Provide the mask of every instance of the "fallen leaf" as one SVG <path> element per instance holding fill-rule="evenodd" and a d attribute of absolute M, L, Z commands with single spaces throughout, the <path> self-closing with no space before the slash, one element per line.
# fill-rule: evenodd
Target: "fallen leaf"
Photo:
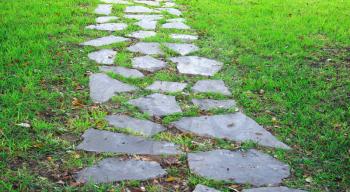
<path fill-rule="evenodd" d="M 176 181 L 176 178 L 171 176 L 165 179 L 166 182 L 171 182 Z"/>

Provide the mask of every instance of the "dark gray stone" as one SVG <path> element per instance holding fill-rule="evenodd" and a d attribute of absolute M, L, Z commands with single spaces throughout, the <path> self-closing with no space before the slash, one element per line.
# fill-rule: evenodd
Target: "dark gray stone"
<path fill-rule="evenodd" d="M 78 172 L 76 176 L 76 180 L 81 183 L 90 182 L 98 184 L 99 183 L 106 183 L 119 181 L 132 180 L 146 180 L 164 176 L 166 173 L 157 162 L 151 161 L 131 160 L 125 160 L 117 158 L 108 158 L 101 161 L 96 165 L 82 170 Z"/>
<path fill-rule="evenodd" d="M 179 16 L 182 14 L 180 10 L 173 8 L 158 8 L 155 10 L 162 11 L 166 11 L 170 14 L 172 15 Z"/>
<path fill-rule="evenodd" d="M 112 10 L 112 5 L 108 4 L 99 4 L 97 8 L 95 9 L 95 13 L 98 14 L 103 15 L 107 15 L 111 14 Z"/>
<path fill-rule="evenodd" d="M 206 136 L 226 139 L 238 142 L 246 142 L 251 141 L 263 146 L 281 148 L 286 149 L 290 149 L 290 147 L 276 139 L 270 132 L 266 131 L 263 127 L 259 125 L 253 120 L 242 113 L 238 111 L 237 113 L 221 115 L 206 116 L 196 117 L 185 117 L 177 121 L 172 123 L 175 127 L 183 131 L 187 132 L 191 132 L 197 134 L 201 136 Z"/>
<path fill-rule="evenodd" d="M 113 32 L 114 31 L 118 31 L 123 30 L 127 28 L 127 24 L 123 23 L 101 23 L 103 24 L 90 25 L 85 28 L 90 29 L 92 29 L 105 31 L 109 31 Z"/>
<path fill-rule="evenodd" d="M 196 93 L 217 93 L 225 95 L 231 95 L 230 91 L 229 90 L 225 85 L 224 81 L 220 80 L 200 80 L 199 82 L 198 80 L 192 88 L 192 91 Z"/>
<path fill-rule="evenodd" d="M 130 129 L 135 132 L 139 133 L 145 136 L 151 136 L 165 130 L 165 128 L 161 125 L 155 123 L 151 121 L 138 119 L 134 118 L 124 115 L 110 115 L 105 118 L 109 123 L 111 125 L 117 128 L 125 128 Z"/>
<path fill-rule="evenodd" d="M 147 31 L 139 30 L 141 31 L 137 31 L 132 33 L 127 36 L 130 37 L 134 37 L 132 38 L 142 39 L 150 37 L 156 36 L 156 32 L 152 31 Z"/>
<path fill-rule="evenodd" d="M 163 18 L 163 15 L 155 14 L 157 15 L 146 15 L 136 14 L 138 15 L 130 14 L 125 14 L 124 17 L 130 19 L 143 20 L 147 20 L 154 21 L 159 20 Z"/>
<path fill-rule="evenodd" d="M 216 73 L 222 68 L 223 64 L 220 62 L 213 60 L 201 57 L 195 56 L 183 56 L 179 57 L 174 57 L 170 58 L 171 61 L 177 64 L 177 69 L 178 69 L 180 73 L 187 74 L 195 75 L 212 76 Z"/>
<path fill-rule="evenodd" d="M 188 54 L 199 50 L 199 49 L 196 45 L 192 44 L 175 43 L 165 43 L 164 45 L 175 52 L 183 56 Z"/>
<path fill-rule="evenodd" d="M 217 190 L 203 185 L 199 184 L 197 185 L 196 186 L 193 192 L 221 192 Z"/>
<path fill-rule="evenodd" d="M 251 149 L 246 152 L 236 151 L 234 152 L 226 150 L 216 150 L 207 152 L 193 153 L 188 154 L 188 161 L 190 170 L 194 173 L 207 178 L 217 180 L 233 181 L 240 184 L 250 184 L 257 186 L 267 185 L 271 186 L 280 184 L 284 178 L 286 178 L 290 175 L 289 166 L 264 153 Z"/>
<path fill-rule="evenodd" d="M 265 187 L 249 189 L 243 189 L 243 191 L 241 192 L 305 192 L 307 191 L 297 189 L 293 189 L 285 187 L 281 187 L 283 186 L 279 187 Z"/>
<path fill-rule="evenodd" d="M 118 20 L 118 17 L 114 16 L 103 16 L 96 18 L 96 22 L 99 23 L 106 23 Z"/>
<path fill-rule="evenodd" d="M 105 74 L 101 73 L 96 73 L 98 74 L 92 74 L 90 77 L 89 88 L 90 86 L 90 96 L 92 100 L 96 103 L 101 103 L 106 102 L 110 99 L 117 93 L 125 92 L 129 92 L 137 90 L 138 89 L 134 86 L 130 85 L 127 84 L 111 78 Z"/>
<path fill-rule="evenodd" d="M 147 96 L 136 99 L 130 100 L 128 103 L 137 107 L 143 112 L 147 113 L 151 115 L 160 117 L 180 112 L 182 112 L 181 108 L 180 107 L 177 103 L 175 99 L 175 96 L 170 96 L 156 93 Z"/>
<path fill-rule="evenodd" d="M 148 55 L 162 55 L 164 54 L 160 47 L 160 45 L 159 43 L 155 43 L 139 42 L 140 43 L 136 43 L 136 44 L 129 47 L 126 49 L 132 52 L 136 52 Z"/>
<path fill-rule="evenodd" d="M 167 63 L 158 59 L 156 59 L 150 56 L 142 56 L 140 57 L 136 57 L 132 59 L 132 66 L 135 68 L 148 71 L 150 72 L 154 72 L 162 69 L 166 67 L 167 65 Z"/>
<path fill-rule="evenodd" d="M 101 66 L 99 67 L 100 71 L 105 72 L 112 72 L 116 74 L 120 75 L 126 78 L 141 78 L 145 76 L 139 71 L 135 69 L 131 69 L 124 67 L 116 66 L 118 67 L 110 66 Z"/>
<path fill-rule="evenodd" d="M 92 40 L 86 41 L 88 42 L 81 43 L 81 45 L 91 46 L 95 46 L 96 47 L 108 45 L 121 42 L 129 41 L 130 39 L 122 37 L 111 35 L 109 36 L 103 37 Z"/>
<path fill-rule="evenodd" d="M 171 34 L 170 37 L 177 40 L 186 41 L 184 42 L 189 41 L 193 41 L 198 39 L 198 36 L 196 35 L 180 34 Z"/>
<path fill-rule="evenodd" d="M 152 9 L 142 6 L 128 6 L 130 7 L 126 7 L 125 12 L 128 13 L 158 13 L 159 11 Z"/>
<path fill-rule="evenodd" d="M 168 22 L 170 23 L 166 23 L 162 25 L 162 28 L 169 29 L 181 29 L 179 30 L 184 29 L 190 29 L 190 27 L 182 22 Z"/>
<path fill-rule="evenodd" d="M 200 108 L 198 109 L 204 110 L 219 109 L 231 109 L 235 107 L 236 106 L 236 102 L 233 100 L 222 100 L 204 99 L 192 99 L 192 103 L 197 106 Z"/>
<path fill-rule="evenodd" d="M 166 142 L 157 141 L 149 140 L 139 136 L 132 136 L 124 134 L 94 129 L 88 129 L 83 135 L 84 140 L 77 147 L 77 149 L 82 150 L 101 153 L 104 152 L 131 154 L 154 155 L 174 155 L 182 153 L 177 148 L 179 147 L 172 143 Z"/>
<path fill-rule="evenodd" d="M 105 3 L 120 4 L 126 4 L 124 5 L 133 4 L 131 2 L 124 0 L 100 0 Z"/>
<path fill-rule="evenodd" d="M 89 59 L 90 59 L 100 64 L 103 64 L 110 65 L 114 63 L 115 57 L 117 52 L 112 50 L 113 49 L 104 49 L 94 52 L 88 54 Z"/>
<path fill-rule="evenodd" d="M 155 81 L 154 83 L 147 87 L 146 88 L 146 89 L 154 91 L 167 92 L 179 92 L 183 90 L 187 85 L 187 83 L 172 82 L 164 81 Z"/>
<path fill-rule="evenodd" d="M 151 20 L 142 20 L 136 23 L 134 23 L 143 29 L 146 30 L 155 30 L 157 25 L 157 21 Z"/>

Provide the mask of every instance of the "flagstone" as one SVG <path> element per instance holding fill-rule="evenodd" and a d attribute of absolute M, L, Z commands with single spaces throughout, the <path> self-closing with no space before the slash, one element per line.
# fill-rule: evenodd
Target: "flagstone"
<path fill-rule="evenodd" d="M 199 184 L 197 185 L 196 186 L 193 192 L 221 192 L 217 190 L 203 185 Z"/>
<path fill-rule="evenodd" d="M 131 51 L 132 52 L 136 52 L 148 55 L 162 55 L 164 54 L 163 51 L 162 51 L 159 43 L 140 42 L 139 42 L 127 48 L 127 50 Z"/>
<path fill-rule="evenodd" d="M 130 34 L 126 36 L 136 38 L 138 39 L 142 39 L 150 37 L 156 36 L 156 32 L 152 31 L 147 31 L 139 30 L 141 31 L 137 31 L 130 33 L 132 34 Z"/>
<path fill-rule="evenodd" d="M 160 117 L 176 113 L 182 112 L 182 111 L 175 99 L 175 96 L 164 95 L 162 94 L 156 93 L 147 96 L 136 99 L 131 99 L 133 100 L 128 101 L 128 103 L 135 106 L 139 108 L 142 112 L 150 114 L 150 115 Z"/>
<path fill-rule="evenodd" d="M 97 18 L 96 17 L 96 22 L 99 23 L 106 23 L 117 20 L 119 18 L 115 16 L 102 16 Z"/>
<path fill-rule="evenodd" d="M 188 154 L 188 163 L 191 171 L 196 174 L 207 178 L 217 180 L 232 181 L 241 184 L 250 184 L 256 186 L 261 186 L 265 185 L 272 186 L 280 184 L 284 178 L 287 178 L 290 174 L 289 166 L 268 155 L 253 149 L 244 152 L 240 151 L 217 150 L 206 152 L 192 153 Z"/>
<path fill-rule="evenodd" d="M 103 64 L 110 65 L 114 63 L 115 57 L 117 52 L 111 49 L 101 49 L 103 50 L 96 51 L 88 54 L 89 59 L 90 59 L 98 63 L 99 64 Z"/>
<path fill-rule="evenodd" d="M 152 57 L 147 55 L 147 56 L 136 57 L 132 59 L 132 66 L 135 68 L 148 71 L 150 72 L 154 72 L 162 69 L 166 67 L 167 65 L 167 63 L 158 59 L 156 59 Z"/>
<path fill-rule="evenodd" d="M 174 18 L 172 19 L 168 19 L 165 21 L 170 22 L 183 22 L 187 21 L 183 18 Z"/>
<path fill-rule="evenodd" d="M 157 1 L 143 0 L 137 0 L 133 1 L 136 3 L 145 4 L 151 6 L 160 6 L 160 3 Z"/>
<path fill-rule="evenodd" d="M 223 64 L 220 62 L 202 57 L 194 56 L 183 56 L 179 57 L 173 57 L 169 60 L 177 64 L 177 69 L 178 69 L 180 73 L 186 74 L 197 75 L 212 76 L 216 73 L 222 68 Z"/>
<path fill-rule="evenodd" d="M 176 6 L 176 4 L 172 2 L 166 2 L 163 4 L 164 5 L 162 6 L 167 8 L 168 7 L 172 7 Z"/>
<path fill-rule="evenodd" d="M 127 24 L 123 23 L 101 23 L 103 24 L 90 25 L 85 28 L 88 29 L 92 29 L 106 31 L 118 31 L 123 30 L 127 28 Z"/>
<path fill-rule="evenodd" d="M 156 10 L 162 11 L 166 11 L 170 14 L 172 15 L 179 16 L 182 14 L 180 10 L 173 8 L 157 8 Z"/>
<path fill-rule="evenodd" d="M 192 44 L 173 43 L 165 43 L 164 45 L 175 52 L 183 56 L 188 54 L 199 50 L 199 49 L 196 45 Z"/>
<path fill-rule="evenodd" d="M 182 22 L 168 22 L 170 23 L 166 23 L 162 25 L 162 28 L 169 29 L 190 29 L 190 27 Z"/>
<path fill-rule="evenodd" d="M 225 95 L 231 95 L 231 93 L 222 80 L 200 80 L 196 82 L 192 88 L 192 91 L 196 93 L 217 93 Z"/>
<path fill-rule="evenodd" d="M 76 178 L 77 182 L 81 183 L 90 182 L 98 184 L 99 183 L 106 183 L 119 181 L 134 180 L 147 180 L 157 178 L 166 175 L 166 170 L 162 169 L 158 162 L 151 161 L 133 160 L 134 159 L 125 160 L 117 158 L 108 158 L 101 160 L 98 164 L 88 168 L 83 169 L 77 173 Z"/>
<path fill-rule="evenodd" d="M 123 0 L 100 0 L 105 3 L 119 4 L 123 4 L 127 5 L 132 4 L 131 2 Z"/>
<path fill-rule="evenodd" d="M 279 187 L 265 187 L 249 189 L 243 189 L 242 192 L 305 192 L 307 191 L 297 189 L 293 189 L 281 186 Z"/>
<path fill-rule="evenodd" d="M 199 107 L 199 109 L 207 111 L 213 109 L 231 109 L 235 107 L 236 106 L 236 102 L 233 100 L 223 100 L 205 99 L 192 99 L 192 103 L 197 106 Z"/>
<path fill-rule="evenodd" d="M 126 78 L 143 78 L 144 76 L 141 72 L 135 69 L 125 68 L 127 67 L 115 66 L 101 66 L 99 67 L 100 71 L 105 72 L 111 72 L 122 76 Z"/>
<path fill-rule="evenodd" d="M 155 20 L 159 20 L 163 18 L 163 15 L 143 15 L 139 14 L 137 15 L 129 14 L 125 14 L 124 17 L 129 19 L 144 20 L 154 21 Z"/>
<path fill-rule="evenodd" d="M 198 39 L 198 36 L 196 35 L 180 34 L 171 34 L 170 36 L 171 38 L 183 41 L 193 41 Z"/>
<path fill-rule="evenodd" d="M 187 85 L 187 83 L 172 82 L 166 81 L 155 81 L 154 83 L 147 87 L 146 88 L 146 89 L 154 91 L 167 92 L 178 92 L 183 91 L 183 90 Z"/>
<path fill-rule="evenodd" d="M 145 30 L 155 30 L 157 25 L 157 21 L 149 20 L 142 20 L 135 23 L 135 24 L 144 29 Z"/>
<path fill-rule="evenodd" d="M 105 15 L 110 15 L 112 11 L 112 5 L 108 4 L 99 4 L 97 8 L 96 7 L 95 12 L 96 14 Z"/>
<path fill-rule="evenodd" d="M 100 130 L 89 128 L 91 129 L 86 130 L 82 137 L 85 139 L 77 147 L 77 149 L 82 150 L 101 153 L 103 152 L 116 153 L 131 154 L 154 155 L 174 155 L 181 154 L 181 150 L 178 150 L 178 146 L 172 143 L 160 141 L 155 141 L 145 138 L 141 136 L 134 136 L 102 130 Z"/>
<path fill-rule="evenodd" d="M 90 46 L 94 46 L 96 47 L 108 45 L 121 42 L 129 41 L 130 39 L 122 37 L 111 35 L 109 36 L 103 37 L 87 41 L 88 42 L 81 43 L 81 45 Z"/>
<path fill-rule="evenodd" d="M 286 149 L 290 149 L 290 147 L 280 141 L 270 133 L 252 119 L 240 112 L 236 112 L 236 113 L 220 115 L 205 116 L 195 117 L 184 117 L 179 120 L 172 123 L 175 127 L 185 132 L 190 132 L 202 136 L 212 137 L 217 138 L 226 139 L 237 142 L 254 142 L 258 144 L 263 146 L 279 148 Z"/>
<path fill-rule="evenodd" d="M 158 13 L 159 11 L 152 9 L 142 6 L 128 6 L 130 7 L 126 7 L 124 12 L 129 13 Z"/>
<path fill-rule="evenodd" d="M 110 99 L 117 93 L 125 92 L 129 92 L 137 90 L 136 86 L 129 85 L 120 81 L 111 78 L 107 75 L 102 73 L 98 73 L 96 74 L 92 74 L 90 77 L 89 88 L 90 86 L 90 96 L 92 100 L 96 103 L 101 103 L 106 102 Z"/>

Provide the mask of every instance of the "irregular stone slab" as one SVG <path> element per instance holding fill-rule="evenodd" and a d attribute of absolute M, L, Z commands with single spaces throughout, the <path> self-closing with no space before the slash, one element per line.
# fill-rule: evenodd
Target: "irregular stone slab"
<path fill-rule="evenodd" d="M 111 125 L 117 128 L 128 128 L 132 130 L 145 136 L 151 136 L 165 130 L 163 126 L 147 120 L 143 120 L 134 118 L 124 115 L 110 115 L 105 118 L 109 123 Z"/>
<path fill-rule="evenodd" d="M 142 20 L 136 23 L 135 24 L 140 27 L 146 30 L 155 30 L 157 25 L 157 21 L 147 20 Z"/>
<path fill-rule="evenodd" d="M 112 50 L 113 49 L 104 49 L 94 52 L 88 54 L 89 59 L 90 59 L 100 64 L 103 64 L 110 65 L 114 63 L 115 57 L 117 52 Z"/>
<path fill-rule="evenodd" d="M 157 1 L 142 0 L 137 0 L 133 1 L 136 3 L 145 4 L 151 6 L 160 6 L 160 3 Z"/>
<path fill-rule="evenodd" d="M 226 86 L 223 80 L 200 80 L 196 82 L 192 88 L 192 91 L 196 93 L 217 93 L 225 95 L 231 95 L 231 94 L 229 90 Z"/>
<path fill-rule="evenodd" d="M 100 0 L 105 3 L 120 4 L 124 4 L 128 5 L 129 4 L 133 4 L 131 2 L 123 0 Z"/>
<path fill-rule="evenodd" d="M 176 4 L 172 2 L 165 2 L 163 5 L 163 7 L 172 7 L 176 6 Z"/>
<path fill-rule="evenodd" d="M 197 106 L 202 110 L 206 110 L 205 111 L 213 109 L 230 109 L 235 107 L 236 106 L 236 102 L 233 100 L 222 100 L 204 99 L 192 99 L 192 103 Z"/>
<path fill-rule="evenodd" d="M 162 69 L 166 67 L 167 65 L 167 63 L 158 59 L 156 59 L 150 56 L 142 56 L 140 57 L 136 57 L 132 59 L 132 66 L 135 68 L 148 71 L 150 72 L 154 72 Z"/>
<path fill-rule="evenodd" d="M 77 181 L 82 183 L 89 182 L 89 181 L 97 184 L 100 183 L 106 183 L 118 181 L 133 180 L 146 180 L 155 178 L 160 177 L 166 175 L 166 171 L 162 169 L 159 163 L 153 161 L 129 160 L 124 160 L 116 158 L 108 158 L 101 161 L 96 165 L 82 170 L 77 173 L 76 178 Z"/>
<path fill-rule="evenodd" d="M 297 189 L 293 189 L 281 186 L 282 187 L 265 187 L 249 189 L 243 189 L 243 191 L 241 192 L 305 192 L 307 191 Z"/>
<path fill-rule="evenodd" d="M 183 22 L 187 21 L 183 18 L 175 18 L 166 20 L 168 22 Z"/>
<path fill-rule="evenodd" d="M 87 26 L 86 29 L 90 29 L 106 31 L 118 31 L 123 30 L 127 28 L 127 24 L 123 23 L 101 23 L 103 24 L 91 25 Z"/>
<path fill-rule="evenodd" d="M 159 43 L 155 43 L 139 42 L 140 43 L 136 43 L 136 44 L 129 47 L 126 49 L 132 52 L 136 52 L 148 55 L 162 55 L 164 54 L 160 47 L 160 45 Z"/>
<path fill-rule="evenodd" d="M 106 23 L 117 20 L 119 18 L 115 16 L 102 16 L 97 18 L 96 17 L 96 22 L 99 23 Z"/>
<path fill-rule="evenodd" d="M 155 155 L 172 155 L 181 154 L 181 151 L 178 150 L 176 145 L 172 143 L 148 140 L 143 137 L 126 135 L 127 134 L 116 133 L 108 131 L 94 129 L 90 128 L 83 135 L 84 140 L 77 147 L 77 149 L 82 150 L 93 152 L 100 152 L 98 153 L 107 152 L 119 153 L 132 154 Z"/>
<path fill-rule="evenodd" d="M 116 66 L 118 67 L 110 66 L 101 66 L 99 67 L 100 71 L 105 72 L 111 72 L 122 76 L 126 78 L 141 78 L 145 76 L 139 71 L 135 69 L 131 69 L 124 67 Z"/>
<path fill-rule="evenodd" d="M 212 76 L 216 73 L 222 68 L 223 64 L 220 62 L 213 60 L 201 57 L 195 56 L 184 56 L 180 57 L 173 57 L 169 60 L 177 64 L 177 69 L 178 69 L 180 73 L 186 74 L 197 75 Z"/>
<path fill-rule="evenodd" d="M 171 34 L 170 36 L 171 38 L 183 41 L 193 41 L 198 39 L 198 36 L 194 35 L 180 34 Z"/>
<path fill-rule="evenodd" d="M 168 81 L 155 81 L 154 83 L 147 87 L 146 88 L 146 89 L 154 91 L 169 92 L 179 92 L 183 90 L 187 85 L 187 83 L 170 82 Z"/>
<path fill-rule="evenodd" d="M 134 86 L 130 85 L 127 84 L 111 78 L 105 74 L 101 73 L 96 73 L 98 74 L 92 74 L 90 77 L 89 88 L 90 86 L 90 96 L 92 100 L 96 103 L 101 103 L 106 102 L 117 93 L 125 92 L 129 92 L 137 90 L 138 89 Z"/>
<path fill-rule="evenodd" d="M 159 20 L 163 18 L 163 15 L 133 15 L 127 14 L 125 15 L 124 16 L 124 17 L 129 19 L 144 20 L 151 20 L 149 21 Z"/>
<path fill-rule="evenodd" d="M 111 35 L 109 36 L 103 37 L 92 40 L 82 43 L 81 44 L 81 45 L 90 46 L 94 46 L 96 47 L 108 45 L 121 42 L 129 41 L 130 39 L 122 37 Z"/>
<path fill-rule="evenodd" d="M 112 5 L 108 4 L 99 4 L 97 8 L 96 7 L 95 12 L 96 14 L 105 15 L 110 15 L 112 11 Z"/>
<path fill-rule="evenodd" d="M 188 54 L 199 50 L 199 49 L 196 45 L 192 44 L 188 44 L 174 43 L 165 43 L 164 45 L 170 49 L 183 56 Z"/>
<path fill-rule="evenodd" d="M 126 36 L 135 38 L 139 39 L 142 39 L 150 37 L 156 36 L 156 32 L 152 31 L 147 31 L 139 30 L 141 31 L 137 31 L 132 33 Z"/>
<path fill-rule="evenodd" d="M 197 185 L 196 186 L 193 192 L 221 192 L 217 190 L 203 185 L 199 184 Z"/>
<path fill-rule="evenodd" d="M 209 116 L 191 117 L 185 117 L 177 121 L 172 123 L 175 127 L 183 131 L 187 132 L 191 132 L 198 135 L 202 136 L 206 136 L 225 139 L 238 142 L 246 142 L 251 141 L 263 146 L 280 148 L 287 149 L 291 148 L 278 140 L 273 135 L 258 124 L 252 119 L 240 112 L 237 112 L 232 114 L 218 115 Z"/>
<path fill-rule="evenodd" d="M 171 8 L 157 8 L 156 10 L 162 11 L 166 11 L 170 14 L 177 16 L 180 16 L 182 14 L 181 11 L 177 10 L 179 9 Z"/>
<path fill-rule="evenodd" d="M 233 181 L 240 184 L 251 184 L 255 186 L 269 185 L 271 186 L 280 184 L 284 178 L 286 178 L 290 175 L 289 166 L 279 161 L 268 155 L 253 149 L 246 152 L 236 151 L 234 152 L 226 150 L 216 150 L 207 152 L 193 153 L 188 154 L 188 160 L 189 166 L 192 172 L 201 176 L 212 179 L 217 180 Z"/>
<path fill-rule="evenodd" d="M 181 22 L 168 22 L 170 23 L 166 23 L 162 25 L 162 28 L 171 29 L 189 29 L 191 28 L 187 25 Z"/>
<path fill-rule="evenodd" d="M 147 113 L 153 116 L 157 116 L 160 117 L 168 115 L 175 113 L 182 112 L 181 108 L 180 107 L 177 103 L 175 99 L 175 96 L 170 96 L 156 93 L 147 96 L 136 99 L 135 99 L 128 101 L 128 103 L 135 106 L 139 108 L 142 112 Z"/>
<path fill-rule="evenodd" d="M 158 13 L 159 11 L 152 9 L 142 6 L 128 6 L 130 7 L 126 7 L 124 12 L 129 13 Z"/>

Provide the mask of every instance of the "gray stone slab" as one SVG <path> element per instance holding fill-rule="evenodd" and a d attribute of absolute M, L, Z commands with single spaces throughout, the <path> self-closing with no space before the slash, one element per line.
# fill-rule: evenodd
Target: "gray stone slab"
<path fill-rule="evenodd" d="M 146 15 L 136 14 L 138 15 L 130 14 L 125 14 L 124 17 L 130 19 L 143 20 L 147 20 L 154 21 L 162 19 L 165 16 L 161 15 Z"/>
<path fill-rule="evenodd" d="M 88 42 L 81 43 L 81 45 L 90 46 L 94 46 L 96 47 L 108 45 L 116 43 L 130 41 L 130 39 L 122 37 L 111 35 L 109 36 L 103 37 L 87 41 Z"/>
<path fill-rule="evenodd" d="M 235 183 L 244 184 L 250 184 L 256 186 L 268 185 L 272 186 L 280 184 L 284 178 L 286 178 L 290 175 L 289 166 L 268 155 L 253 149 L 246 152 L 236 151 L 235 152 L 226 150 L 216 150 L 207 152 L 193 153 L 188 154 L 188 163 L 191 171 L 196 174 L 204 177 L 216 180 L 234 181 Z"/>
<path fill-rule="evenodd" d="M 196 45 L 192 44 L 178 43 L 165 43 L 164 45 L 168 48 L 179 54 L 183 56 L 199 50 L 199 49 Z"/>
<path fill-rule="evenodd" d="M 90 96 L 92 100 L 96 103 L 101 103 L 106 102 L 117 93 L 125 92 L 129 92 L 137 90 L 138 89 L 134 86 L 130 85 L 127 84 L 111 78 L 105 74 L 101 73 L 96 73 L 98 74 L 92 74 L 90 77 L 89 88 L 90 86 Z"/>
<path fill-rule="evenodd" d="M 169 29 L 181 29 L 179 30 L 186 29 L 190 29 L 190 27 L 182 22 L 168 22 L 170 23 L 166 23 L 162 25 L 162 28 Z"/>
<path fill-rule="evenodd" d="M 160 3 L 157 1 L 143 0 L 135 0 L 134 2 L 136 3 L 149 5 L 150 6 L 160 6 Z"/>
<path fill-rule="evenodd" d="M 138 119 L 134 118 L 124 115 L 110 115 L 105 118 L 109 123 L 111 125 L 117 128 L 126 128 L 131 130 L 134 132 L 139 133 L 145 136 L 151 136 L 165 130 L 165 129 L 162 125 L 158 124 L 155 123 L 151 121 Z"/>
<path fill-rule="evenodd" d="M 235 107 L 236 106 L 236 102 L 233 100 L 223 100 L 205 99 L 192 99 L 192 103 L 197 106 L 199 107 L 199 109 L 207 111 L 207 110 L 216 109 L 231 109 Z"/>
<path fill-rule="evenodd" d="M 119 4 L 123 4 L 127 5 L 132 4 L 131 2 L 124 0 L 100 0 L 105 3 Z"/>
<path fill-rule="evenodd" d="M 99 23 L 106 23 L 118 20 L 118 17 L 114 16 L 103 16 L 96 18 L 96 22 Z"/>
<path fill-rule="evenodd" d="M 197 185 L 196 186 L 193 192 L 221 192 L 217 190 L 203 185 L 199 184 Z"/>
<path fill-rule="evenodd" d="M 189 41 L 193 41 L 198 39 L 198 36 L 196 35 L 180 34 L 171 34 L 170 37 L 177 40 L 186 41 L 184 42 Z"/>
<path fill-rule="evenodd" d="M 217 93 L 225 95 L 231 95 L 231 94 L 229 90 L 226 86 L 223 80 L 200 80 L 196 82 L 192 88 L 192 91 L 196 93 Z"/>
<path fill-rule="evenodd" d="M 132 66 L 135 68 L 151 72 L 154 72 L 162 69 L 166 67 L 167 65 L 167 63 L 158 59 L 156 59 L 150 56 L 143 56 L 139 57 L 136 57 L 132 59 Z"/>
<path fill-rule="evenodd" d="M 132 52 L 136 52 L 148 55 L 162 55 L 164 54 L 163 51 L 162 51 L 159 43 L 158 43 L 141 42 L 137 43 L 136 44 L 129 47 L 126 49 Z"/>
<path fill-rule="evenodd" d="M 132 34 L 126 35 L 129 37 L 140 39 L 144 39 L 150 37 L 156 36 L 156 32 L 152 31 L 147 31 L 139 30 L 141 31 L 137 31 L 130 33 Z"/>
<path fill-rule="evenodd" d="M 249 189 L 243 189 L 242 192 L 305 192 L 307 191 L 297 189 L 293 189 L 281 186 L 282 187 L 265 187 Z"/>
<path fill-rule="evenodd" d="M 280 148 L 287 149 L 291 148 L 285 144 L 281 142 L 270 133 L 252 119 L 240 112 L 237 112 L 232 114 L 218 115 L 209 116 L 191 117 L 185 117 L 177 121 L 172 123 L 175 127 L 185 132 L 190 132 L 201 136 L 205 136 L 226 139 L 238 142 L 246 142 L 251 141 L 263 146 Z"/>
<path fill-rule="evenodd" d="M 96 51 L 88 54 L 89 59 L 90 59 L 100 64 L 103 64 L 110 65 L 114 63 L 115 57 L 117 52 L 111 49 L 101 49 L 103 50 Z"/>
<path fill-rule="evenodd" d="M 105 31 L 118 31 L 123 30 L 127 28 L 127 24 L 123 23 L 101 23 L 103 24 L 90 25 L 85 28 L 87 29 L 91 29 Z"/>
<path fill-rule="evenodd" d="M 135 99 L 128 101 L 128 103 L 137 107 L 143 112 L 150 114 L 150 115 L 160 117 L 180 112 L 182 112 L 181 108 L 180 107 L 177 103 L 175 99 L 175 96 L 172 96 L 155 93 L 147 96 L 136 99 Z"/>
<path fill-rule="evenodd" d="M 183 22 L 187 21 L 183 18 L 174 18 L 172 19 L 168 19 L 165 21 L 170 22 Z"/>
<path fill-rule="evenodd" d="M 110 15 L 112 11 L 112 5 L 108 4 L 99 4 L 97 8 L 96 7 L 95 12 L 96 14 L 105 15 Z"/>
<path fill-rule="evenodd" d="M 99 162 L 98 164 L 88 168 L 86 168 L 78 172 L 76 176 L 76 180 L 81 183 L 90 182 L 98 184 L 99 183 L 106 183 L 119 181 L 132 180 L 145 180 L 152 179 L 166 175 L 166 170 L 162 169 L 159 163 L 153 161 L 129 160 L 125 160 L 117 158 L 108 158 Z"/>
<path fill-rule="evenodd" d="M 181 152 L 175 144 L 167 142 L 157 141 L 150 140 L 140 136 L 132 136 L 124 134 L 101 130 L 93 129 L 88 129 L 83 135 L 84 140 L 77 147 L 77 149 L 82 150 L 101 153 L 104 152 L 122 153 L 127 154 L 157 155 L 172 155 L 181 154 Z"/>
<path fill-rule="evenodd" d="M 163 5 L 163 7 L 167 8 L 168 7 L 172 7 L 176 6 L 176 4 L 172 2 L 165 2 Z"/>
<path fill-rule="evenodd" d="M 135 23 L 135 24 L 145 30 L 155 30 L 157 25 L 157 21 L 151 20 L 142 20 Z"/>
<path fill-rule="evenodd" d="M 157 8 L 156 10 L 162 11 L 166 11 L 170 14 L 172 15 L 179 16 L 182 14 L 180 10 L 173 8 Z"/>
<path fill-rule="evenodd" d="M 130 7 L 126 7 L 124 12 L 127 13 L 158 13 L 159 11 L 152 9 L 142 6 L 128 6 Z"/>
<path fill-rule="evenodd" d="M 112 66 L 101 66 L 99 67 L 100 71 L 105 72 L 111 72 L 122 76 L 126 78 L 143 78 L 144 76 L 141 72 L 135 69 L 125 68 L 127 67 L 116 66 L 118 67 Z"/>
<path fill-rule="evenodd" d="M 146 88 L 146 89 L 154 91 L 167 92 L 179 92 L 183 91 L 183 90 L 187 85 L 187 83 L 172 82 L 166 81 L 155 81 L 154 83 L 147 87 Z"/>
<path fill-rule="evenodd" d="M 177 69 L 178 69 L 180 73 L 187 74 L 195 75 L 212 76 L 216 73 L 222 68 L 223 64 L 223 63 L 213 60 L 201 57 L 195 56 L 183 56 L 179 57 L 174 57 L 170 58 L 171 61 L 177 64 Z"/>

